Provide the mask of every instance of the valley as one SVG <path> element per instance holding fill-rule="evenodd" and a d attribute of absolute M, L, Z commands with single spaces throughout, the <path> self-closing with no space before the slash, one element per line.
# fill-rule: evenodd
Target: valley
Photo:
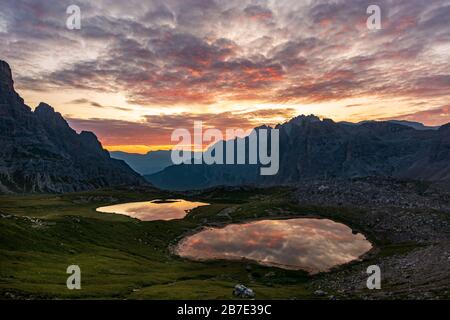
<path fill-rule="evenodd" d="M 72 305 L 101 299 L 116 309 L 131 315 L 117 300 L 133 300 L 131 308 L 140 303 L 147 314 L 196 318 L 220 316 L 280 317 L 284 311 L 302 318 L 307 306 L 316 316 L 327 310 L 334 318 L 341 309 L 346 318 L 358 309 L 345 306 L 350 301 L 366 310 L 387 314 L 387 308 L 377 306 L 380 300 L 450 300 L 450 46 L 450 0 L 420 1 L 381 1 L 377 4 L 357 0 L 283 1 L 244 0 L 84 1 L 2 0 L 0 15 L 0 253 L 0 298 L 15 311 L 38 313 L 36 300 L 53 300 L 42 314 L 55 314 L 55 300 L 69 300 L 62 313 L 86 310 Z M 365 305 L 363 300 L 377 300 L 375 308 Z M 34 307 L 16 307 L 31 299 Z M 417 310 L 401 304 L 402 312 Z M 316 300 L 332 307 L 317 307 Z"/>
<path fill-rule="evenodd" d="M 320 205 L 309 199 L 307 204 L 299 201 L 295 188 L 275 188 L 257 189 L 246 187 L 216 188 L 200 192 L 178 193 L 164 192 L 149 187 L 117 188 L 59 195 L 0 196 L 0 271 L 0 296 L 5 299 L 99 299 L 234 299 L 232 292 L 236 284 L 242 283 L 254 291 L 257 299 L 351 299 L 448 298 L 450 244 L 450 219 L 447 210 L 400 209 L 384 207 L 384 211 L 362 206 Z M 205 227 L 218 227 L 230 224 L 265 219 L 284 219 L 301 217 L 328 218 L 351 227 L 354 232 L 362 232 L 375 247 L 360 260 L 338 267 L 327 273 L 310 275 L 306 272 L 263 266 L 250 261 L 191 261 L 172 254 L 171 250 L 183 237 Z M 141 221 L 122 215 L 96 212 L 96 208 L 117 203 L 145 201 L 174 198 L 205 202 L 212 205 L 195 208 L 184 219 L 167 221 Z M 383 281 L 381 290 L 368 290 L 365 285 L 367 277 L 365 270 L 371 264 L 381 265 Z M 81 290 L 67 290 L 66 285 L 66 267 L 73 264 L 81 267 Z M 404 215 L 419 217 L 417 224 L 400 222 Z M 412 227 L 421 229 L 417 237 L 408 237 L 407 230 Z M 388 229 L 381 227 L 387 219 L 391 219 L 394 211 L 397 217 Z M 435 229 L 428 229 L 426 219 L 432 219 Z"/>

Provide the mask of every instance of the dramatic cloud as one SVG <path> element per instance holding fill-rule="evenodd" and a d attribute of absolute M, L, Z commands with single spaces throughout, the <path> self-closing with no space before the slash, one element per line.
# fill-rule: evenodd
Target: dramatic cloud
<path fill-rule="evenodd" d="M 166 115 L 159 115 L 145 116 L 145 121 L 139 123 L 121 120 L 97 119 L 80 119 L 72 118 L 68 119 L 71 126 L 77 130 L 86 130 L 95 131 L 98 136 L 105 145 L 110 146 L 133 144 L 138 145 L 158 145 L 162 146 L 172 144 L 170 137 L 174 129 L 183 128 L 193 131 L 194 121 L 203 121 L 203 128 L 240 128 L 245 130 L 254 128 L 262 123 L 270 125 L 274 125 L 284 120 L 295 116 L 295 110 L 291 109 L 268 109 L 236 113 L 228 112 L 216 114 L 209 113 L 193 114 L 185 113 Z"/>
<path fill-rule="evenodd" d="M 446 105 L 448 106 L 439 107 L 407 114 L 403 114 L 399 116 L 387 118 L 388 119 L 401 119 L 429 124 L 430 125 L 438 125 L 442 124 L 442 119 L 450 119 L 450 105 Z"/>
<path fill-rule="evenodd" d="M 79 99 L 76 99 L 68 102 L 68 104 L 72 104 L 76 105 L 79 104 L 84 105 L 88 105 L 96 108 L 105 109 L 113 109 L 123 111 L 131 111 L 131 109 L 122 107 L 114 106 L 106 106 L 94 101 L 91 101 L 87 99 L 83 98 Z"/>
<path fill-rule="evenodd" d="M 114 109 L 119 112 L 134 106 L 142 107 L 140 115 L 144 117 L 147 111 L 165 109 L 168 114 L 183 111 L 199 114 L 220 108 L 235 110 L 241 106 L 271 104 L 302 107 L 311 104 L 336 103 L 350 99 L 360 99 L 366 101 L 351 109 L 360 109 L 369 105 L 375 106 L 377 101 L 400 101 L 405 114 L 425 111 L 439 105 L 446 105 L 450 97 L 450 5 L 448 0 L 380 0 L 382 30 L 368 30 L 366 9 L 374 1 L 366 0 L 326 0 L 308 1 L 286 0 L 148 0 L 55 1 L 45 0 L 3 0 L 0 10 L 0 58 L 8 61 L 15 71 L 17 87 L 30 96 L 52 97 L 55 92 L 90 92 L 91 96 L 121 93 L 127 105 L 120 105 L 112 98 L 100 102 L 93 96 L 83 104 L 95 108 Z M 67 6 L 75 3 L 80 6 L 82 14 L 82 30 L 69 30 L 65 27 Z M 384 117 L 395 116 L 398 106 L 391 106 L 392 111 L 361 110 L 368 116 L 378 114 Z M 450 121 L 447 115 L 432 119 L 433 123 Z M 415 107 L 418 100 L 426 102 L 419 111 Z M 342 109 L 355 103 L 341 102 Z M 329 110 L 317 110 L 326 115 Z M 55 106 L 60 112 L 63 106 Z"/>

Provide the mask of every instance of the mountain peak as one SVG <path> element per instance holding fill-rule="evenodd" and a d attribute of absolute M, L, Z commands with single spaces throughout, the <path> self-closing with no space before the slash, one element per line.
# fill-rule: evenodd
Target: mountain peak
<path fill-rule="evenodd" d="M 448 123 L 446 124 L 441 126 L 438 130 L 442 132 L 444 132 L 449 131 L 450 133 L 450 123 Z"/>
<path fill-rule="evenodd" d="M 54 108 L 49 105 L 45 103 L 41 102 L 35 110 L 34 113 L 37 117 L 45 122 L 52 123 L 52 125 L 56 126 L 56 125 L 65 127 L 69 127 L 67 123 L 60 113 L 56 112 Z"/>
<path fill-rule="evenodd" d="M 65 121 L 59 112 L 56 112 L 54 108 L 44 102 L 40 102 L 34 111 L 34 114 L 40 118 L 49 120 L 52 119 L 63 119 L 65 123 Z"/>
<path fill-rule="evenodd" d="M 12 91 L 13 89 L 13 82 L 11 69 L 8 63 L 2 60 L 0 60 L 0 92 L 7 91 Z"/>
<path fill-rule="evenodd" d="M 104 151 L 102 146 L 97 137 L 93 132 L 87 131 L 82 131 L 79 135 L 80 140 L 84 143 L 85 147 L 89 147 L 90 150 L 102 153 L 108 152 Z"/>
<path fill-rule="evenodd" d="M 83 138 L 83 141 L 88 142 L 97 146 L 101 148 L 102 147 L 97 137 L 93 132 L 89 131 L 81 131 L 79 135 L 82 140 Z"/>
<path fill-rule="evenodd" d="M 110 158 L 109 154 L 105 151 L 93 133 L 84 132 L 79 135 L 71 128 L 60 113 L 56 112 L 54 108 L 45 103 L 40 103 L 33 113 L 29 107 L 25 105 L 23 99 L 14 91 L 11 69 L 7 63 L 0 60 L 0 130 L 1 160 L 8 159 L 0 163 L 0 193 L 71 192 L 94 189 L 104 187 L 126 185 L 145 185 L 143 178 L 133 171 L 125 163 Z"/>
<path fill-rule="evenodd" d="M 312 114 L 310 115 L 306 115 L 302 114 L 293 118 L 282 124 L 277 125 L 276 127 L 277 129 L 284 128 L 288 134 L 289 136 L 289 134 L 293 128 L 293 127 L 298 126 L 302 127 L 303 126 L 307 126 L 310 124 L 315 123 L 319 123 L 321 122 L 320 118 Z"/>
<path fill-rule="evenodd" d="M 303 115 L 303 114 L 293 118 L 288 122 L 291 123 L 298 124 L 309 123 L 321 122 L 320 118 L 312 114 L 310 115 Z"/>
<path fill-rule="evenodd" d="M 42 113 L 55 113 L 55 112 L 54 108 L 47 104 L 43 102 L 40 102 L 38 106 L 36 107 L 35 112 Z"/>
<path fill-rule="evenodd" d="M 268 130 L 273 129 L 269 126 L 264 124 L 262 125 L 261 125 L 257 127 L 254 128 L 255 131 L 261 130 L 263 129 Z"/>
<path fill-rule="evenodd" d="M 439 126 L 427 126 L 422 123 L 418 122 L 403 120 L 388 120 L 387 122 L 395 124 L 403 125 L 418 130 L 435 130 L 439 129 Z"/>
<path fill-rule="evenodd" d="M 10 67 L 8 63 L 0 59 L 0 107 L 2 114 L 12 114 L 16 112 L 26 113 L 30 112 L 30 108 L 24 104 L 23 99 L 15 92 L 14 87 L 14 82 L 12 76 L 12 72 Z"/>

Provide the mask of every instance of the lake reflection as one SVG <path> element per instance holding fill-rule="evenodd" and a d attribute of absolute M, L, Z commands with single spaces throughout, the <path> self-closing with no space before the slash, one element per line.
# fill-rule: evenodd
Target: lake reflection
<path fill-rule="evenodd" d="M 142 202 L 127 203 L 97 208 L 97 212 L 123 214 L 143 221 L 166 220 L 182 219 L 193 209 L 200 206 L 209 205 L 208 203 L 186 201 L 186 200 L 175 199 L 171 200 L 157 200 Z"/>
<path fill-rule="evenodd" d="M 181 241 L 175 252 L 182 257 L 197 260 L 225 259 L 232 260 L 239 260 L 243 258 L 256 261 L 260 264 L 288 269 L 301 269 L 313 273 L 326 271 L 335 266 L 347 263 L 356 259 L 371 249 L 371 245 L 362 234 L 353 234 L 351 229 L 345 225 L 326 219 L 318 219 L 303 218 L 299 219 L 279 220 L 265 220 L 242 224 L 232 224 L 222 228 L 209 228 L 187 237 Z"/>

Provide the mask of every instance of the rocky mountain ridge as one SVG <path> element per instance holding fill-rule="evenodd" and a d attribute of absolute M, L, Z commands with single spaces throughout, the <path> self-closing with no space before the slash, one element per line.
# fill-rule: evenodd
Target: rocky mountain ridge
<path fill-rule="evenodd" d="M 416 129 L 410 125 L 388 121 L 373 121 L 356 124 L 337 123 L 330 119 L 322 119 L 311 115 L 297 117 L 275 127 L 280 130 L 280 162 L 278 174 L 271 176 L 260 176 L 258 165 L 189 165 L 185 164 L 169 167 L 158 173 L 145 177 L 153 184 L 158 187 L 171 190 L 184 190 L 223 186 L 251 185 L 262 186 L 297 184 L 306 179 L 323 179 L 370 177 L 390 177 L 431 181 L 450 182 L 450 124 L 444 125 L 437 129 Z"/>
<path fill-rule="evenodd" d="M 93 133 L 87 132 L 76 133 L 68 124 L 63 117 L 47 104 L 41 102 L 34 112 L 24 102 L 14 89 L 14 84 L 10 67 L 6 62 L 0 60 L 0 145 L 0 193 L 38 193 L 42 192 L 55 193 L 88 190 L 104 187 L 124 185 L 146 185 L 142 177 L 129 168 L 125 162 L 109 158 L 109 153 L 102 148 L 101 144 Z"/>

